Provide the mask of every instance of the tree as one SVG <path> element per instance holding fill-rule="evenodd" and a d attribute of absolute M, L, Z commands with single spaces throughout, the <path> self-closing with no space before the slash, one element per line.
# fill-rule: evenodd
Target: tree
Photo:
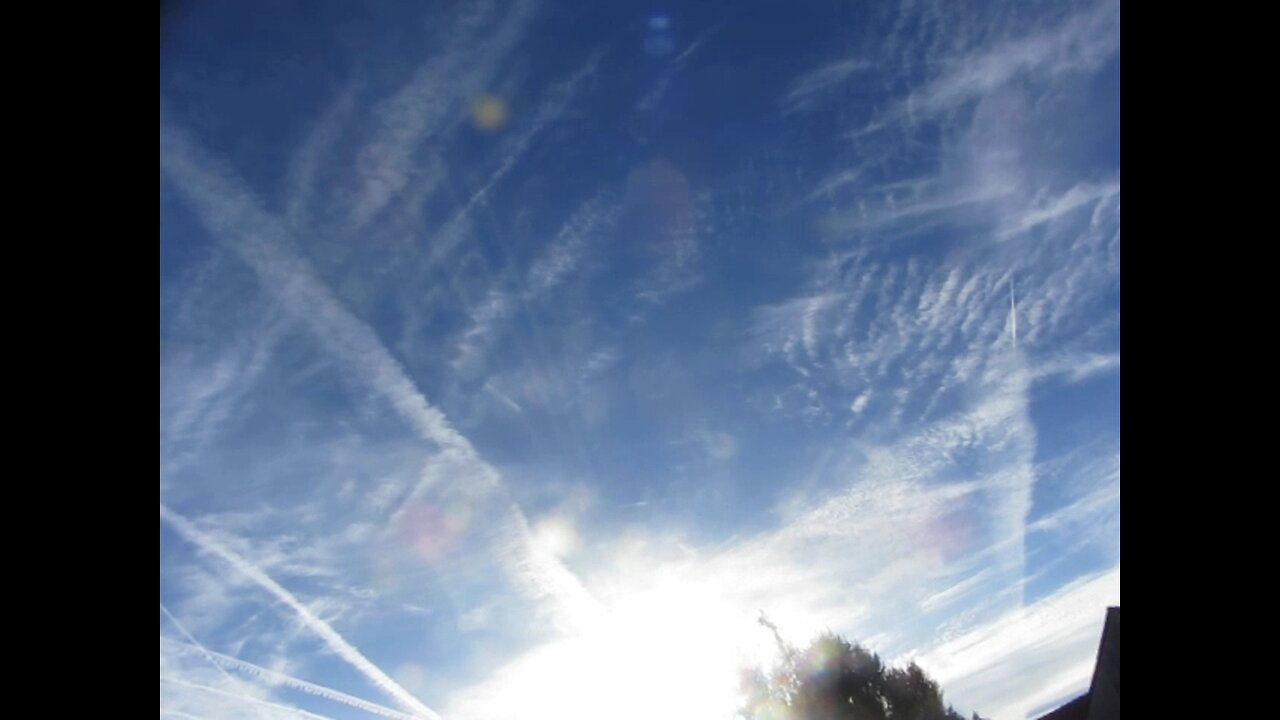
<path fill-rule="evenodd" d="M 914 662 L 903 668 L 887 667 L 876 654 L 831 632 L 823 633 L 801 651 L 782 640 L 774 625 L 762 616 L 760 622 L 773 632 L 782 654 L 778 666 L 768 673 L 758 668 L 746 669 L 743 674 L 744 706 L 738 714 L 746 720 L 964 720 L 962 716 L 944 702 L 939 686 Z M 982 720 L 975 712 L 973 720 Z"/>

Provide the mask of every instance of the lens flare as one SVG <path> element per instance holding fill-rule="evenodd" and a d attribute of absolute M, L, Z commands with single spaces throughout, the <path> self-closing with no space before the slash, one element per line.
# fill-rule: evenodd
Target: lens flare
<path fill-rule="evenodd" d="M 475 128 L 484 132 L 495 132 L 505 125 L 509 115 L 508 107 L 504 101 L 492 95 L 481 95 L 472 102 L 470 111 L 472 123 Z"/>

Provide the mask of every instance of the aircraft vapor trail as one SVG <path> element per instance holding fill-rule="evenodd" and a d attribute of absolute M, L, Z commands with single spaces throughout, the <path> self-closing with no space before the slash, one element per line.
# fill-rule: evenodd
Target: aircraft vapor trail
<path fill-rule="evenodd" d="M 206 552 L 222 559 L 293 610 L 305 626 L 319 637 L 334 653 L 361 673 L 375 685 L 417 716 L 431 720 L 441 720 L 440 716 L 411 694 L 361 653 L 326 622 L 317 616 L 294 595 L 256 566 L 203 531 L 185 517 L 160 503 L 160 518 L 186 540 Z"/>
<path fill-rule="evenodd" d="M 162 674 L 160 678 L 161 682 L 166 682 L 242 701 L 262 707 L 267 707 L 292 713 L 314 720 L 335 720 L 331 718 L 298 708 L 232 692 L 211 686 L 193 682 Z M 166 710 L 165 712 L 171 713 L 175 712 Z"/>
<path fill-rule="evenodd" d="M 223 677 L 234 684 L 236 681 L 224 668 L 215 661 L 210 651 L 194 637 L 177 618 L 167 609 L 163 603 L 160 603 L 160 610 L 189 642 L 196 649 L 200 652 L 209 663 L 215 667 Z"/>
<path fill-rule="evenodd" d="M 182 643 L 171 639 L 161 638 L 168 642 L 188 650 L 196 650 L 203 653 L 220 669 L 229 668 L 237 670 L 273 685 L 284 686 L 394 720 L 418 720 L 412 716 L 329 687 L 304 680 L 260 666 L 238 658 L 187 643 Z"/>
<path fill-rule="evenodd" d="M 1010 305 L 1011 331 L 1012 343 L 1015 350 L 1017 349 L 1018 334 L 1017 327 L 1016 295 L 1014 281 L 1010 278 Z"/>

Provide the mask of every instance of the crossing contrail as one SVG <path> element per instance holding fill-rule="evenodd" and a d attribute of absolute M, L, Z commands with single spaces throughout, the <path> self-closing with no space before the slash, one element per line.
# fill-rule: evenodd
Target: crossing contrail
<path fill-rule="evenodd" d="M 244 660 L 208 649 L 203 646 L 184 643 L 168 638 L 161 638 L 167 642 L 187 650 L 195 650 L 200 652 L 221 670 L 229 667 L 273 685 L 288 687 L 321 698 L 350 706 L 366 712 L 395 720 L 417 720 L 413 716 L 363 699 L 326 686 L 304 680 L 248 662 Z"/>
<path fill-rule="evenodd" d="M 160 518 L 186 540 L 206 552 L 219 557 L 293 610 L 305 626 L 314 633 L 337 655 L 403 706 L 418 716 L 432 720 L 441 720 L 440 716 L 429 708 L 369 660 L 326 622 L 317 616 L 294 595 L 259 568 L 206 533 L 185 517 L 160 503 Z"/>

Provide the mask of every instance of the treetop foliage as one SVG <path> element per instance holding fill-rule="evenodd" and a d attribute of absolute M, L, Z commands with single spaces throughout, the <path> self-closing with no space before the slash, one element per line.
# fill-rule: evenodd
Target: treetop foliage
<path fill-rule="evenodd" d="M 807 648 L 800 650 L 783 641 L 772 624 L 763 616 L 759 622 L 773 631 L 781 652 L 780 663 L 769 672 L 756 668 L 744 670 L 742 679 L 745 702 L 738 715 L 745 720 L 965 720 L 961 715 L 945 703 L 939 686 L 914 661 L 902 669 L 885 665 L 878 655 L 834 633 L 827 632 L 814 639 Z M 972 720 L 982 720 L 975 712 Z"/>

